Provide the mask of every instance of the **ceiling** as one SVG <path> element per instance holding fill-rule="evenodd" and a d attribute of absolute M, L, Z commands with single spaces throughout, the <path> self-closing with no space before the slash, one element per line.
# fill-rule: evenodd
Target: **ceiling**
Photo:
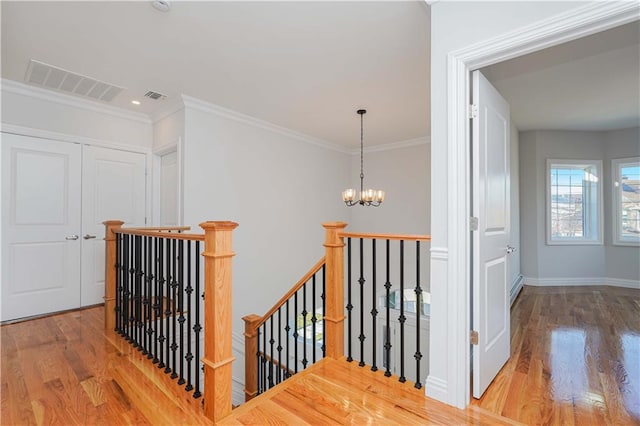
<path fill-rule="evenodd" d="M 358 147 L 360 120 L 355 110 L 363 107 L 369 110 L 364 119 L 366 145 L 383 144 L 423 137 L 429 134 L 429 8 L 422 2 L 172 2 L 170 12 L 159 12 L 147 2 L 2 2 L 2 78 L 24 82 L 28 63 L 32 59 L 127 88 L 108 104 L 152 115 L 173 99 L 185 94 L 333 143 L 351 147 Z M 165 101 L 144 100 L 143 95 L 149 90 L 168 95 Z M 131 105 L 133 98 L 143 102 L 140 106 Z"/>
<path fill-rule="evenodd" d="M 30 58 L 126 88 L 108 104 L 154 116 L 184 94 L 351 149 L 359 145 L 359 118 L 355 110 L 365 107 L 368 111 L 364 119 L 365 147 L 409 140 L 430 135 L 429 7 L 419 0 L 378 2 L 313 2 L 173 1 L 168 13 L 155 10 L 148 1 L 43 2 L 1 1 L 1 77 L 24 83 Z M 541 129 L 602 130 L 639 125 L 639 26 L 637 22 L 482 69 L 511 105 L 512 115 L 520 130 Z M 168 95 L 166 100 L 154 101 L 143 97 L 148 90 Z M 143 102 L 139 107 L 130 103 L 134 98 Z"/>
<path fill-rule="evenodd" d="M 520 131 L 531 130 L 580 130 L 591 131 L 621 129 L 640 125 L 640 20 L 631 23 L 537 52 L 493 65 L 482 70 L 483 74 L 487 77 L 511 106 L 511 116 Z"/>

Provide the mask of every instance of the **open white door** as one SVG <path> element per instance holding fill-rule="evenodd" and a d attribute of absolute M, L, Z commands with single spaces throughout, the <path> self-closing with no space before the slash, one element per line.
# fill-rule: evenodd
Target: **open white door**
<path fill-rule="evenodd" d="M 123 220 L 126 226 L 145 226 L 146 194 L 146 154 L 89 146 L 83 147 L 82 232 L 82 275 L 81 306 L 103 303 L 105 266 L 104 220 Z"/>
<path fill-rule="evenodd" d="M 24 136 L 2 133 L 2 261 L 1 304 L 3 321 L 80 307 L 80 241 L 81 151 L 80 145 Z"/>
<path fill-rule="evenodd" d="M 510 156 L 509 152 L 510 118 L 509 105 L 478 70 L 473 75 L 473 103 L 477 108 L 477 115 L 472 120 L 473 216 L 478 219 L 477 231 L 473 233 L 473 328 L 478 334 L 478 344 L 473 347 L 473 396 L 479 399 L 510 356 L 510 332 L 509 287 L 507 256 L 511 250 L 508 244 L 510 240 Z"/>

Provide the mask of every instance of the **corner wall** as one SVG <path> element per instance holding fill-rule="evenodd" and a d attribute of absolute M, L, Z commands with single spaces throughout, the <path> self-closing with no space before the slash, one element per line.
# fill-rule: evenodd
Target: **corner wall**
<path fill-rule="evenodd" d="M 533 285 L 598 285 L 609 284 L 640 287 L 640 247 L 616 246 L 612 245 L 613 220 L 613 205 L 611 159 L 640 156 L 639 128 L 609 132 L 545 131 L 521 132 L 521 154 L 520 161 L 523 178 L 520 187 L 522 198 L 521 211 L 523 251 L 522 268 L 526 283 Z M 548 158 L 588 160 L 603 160 L 602 180 L 603 196 L 602 201 L 604 245 L 546 245 L 546 162 Z"/>

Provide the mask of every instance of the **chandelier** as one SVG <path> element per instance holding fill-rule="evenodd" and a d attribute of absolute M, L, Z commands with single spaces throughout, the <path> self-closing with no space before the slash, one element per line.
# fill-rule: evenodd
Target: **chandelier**
<path fill-rule="evenodd" d="M 360 115 L 361 124 L 360 145 L 360 190 L 359 199 L 356 200 L 356 189 L 347 189 L 342 192 L 342 198 L 347 206 L 361 205 L 366 206 L 373 206 L 375 207 L 380 206 L 384 199 L 385 193 L 381 190 L 370 189 L 364 190 L 363 154 L 363 116 L 366 112 L 366 109 L 361 109 L 356 112 Z"/>

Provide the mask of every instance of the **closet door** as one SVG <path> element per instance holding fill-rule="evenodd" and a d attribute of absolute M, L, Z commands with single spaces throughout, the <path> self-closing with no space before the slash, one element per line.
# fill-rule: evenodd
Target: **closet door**
<path fill-rule="evenodd" d="M 2 133 L 2 248 L 1 317 L 3 321 L 80 307 L 80 296 L 81 216 L 81 146 L 76 144 Z"/>
<path fill-rule="evenodd" d="M 146 158 L 145 154 L 91 146 L 84 146 L 83 151 L 82 219 L 82 275 L 81 306 L 103 303 L 104 289 L 105 261 L 104 220 L 123 220 L 126 226 L 145 226 L 146 196 Z"/>

